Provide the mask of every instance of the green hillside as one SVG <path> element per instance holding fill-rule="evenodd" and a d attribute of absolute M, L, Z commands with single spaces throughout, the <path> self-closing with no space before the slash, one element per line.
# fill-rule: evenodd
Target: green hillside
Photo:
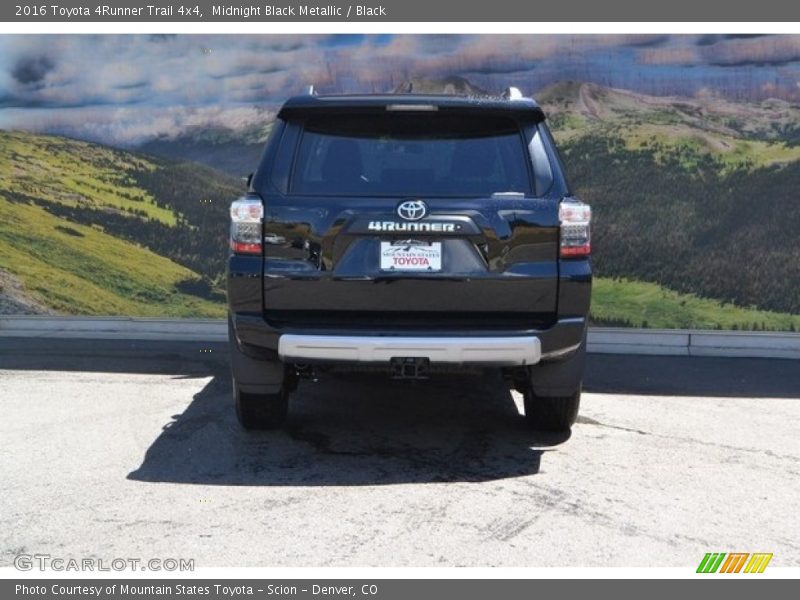
<path fill-rule="evenodd" d="M 684 134 L 705 139 L 713 149 L 721 153 L 732 150 L 726 145 L 725 140 L 758 140 L 794 146 L 800 142 L 800 106 L 780 100 L 772 99 L 759 102 L 735 102 L 712 96 L 695 98 L 651 96 L 627 90 L 609 88 L 593 84 L 576 82 L 563 82 L 538 91 L 534 96 L 546 111 L 552 127 L 563 136 L 581 134 L 601 123 L 624 124 L 633 129 L 663 128 L 669 138 L 680 138 Z"/>
<path fill-rule="evenodd" d="M 593 282 L 592 313 L 592 323 L 597 325 L 656 328 L 747 330 L 778 331 L 800 331 L 800 316 L 748 308 L 744 308 L 689 294 L 682 294 L 653 283 L 598 277 Z"/>
<path fill-rule="evenodd" d="M 15 279 L 35 303 L 66 314 L 90 314 L 218 317 L 224 315 L 223 294 L 214 285 L 223 263 L 227 205 L 238 189 L 218 174 L 190 165 L 171 163 L 75 140 L 15 132 L 0 132 L 0 270 Z M 203 243 L 217 242 L 215 256 L 197 250 Z"/>
<path fill-rule="evenodd" d="M 574 191 L 593 205 L 595 217 L 593 247 L 596 270 L 601 276 L 649 282 L 665 288 L 730 305 L 782 313 L 800 314 L 800 248 L 795 242 L 800 226 L 800 214 L 795 193 L 800 187 L 800 108 L 783 102 L 733 103 L 715 99 L 658 98 L 586 84 L 566 83 L 551 87 L 539 94 L 564 157 Z"/>

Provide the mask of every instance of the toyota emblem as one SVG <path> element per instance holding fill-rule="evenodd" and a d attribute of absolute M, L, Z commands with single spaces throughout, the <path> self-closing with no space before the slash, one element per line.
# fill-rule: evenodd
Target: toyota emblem
<path fill-rule="evenodd" d="M 408 200 L 399 204 L 397 208 L 397 213 L 402 219 L 415 221 L 424 218 L 427 214 L 428 210 L 427 206 L 423 201 L 417 200 Z"/>

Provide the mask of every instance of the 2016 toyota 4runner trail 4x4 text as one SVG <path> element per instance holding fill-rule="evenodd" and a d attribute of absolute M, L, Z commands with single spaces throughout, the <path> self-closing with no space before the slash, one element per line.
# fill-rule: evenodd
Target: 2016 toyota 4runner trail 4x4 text
<path fill-rule="evenodd" d="M 228 270 L 229 332 L 234 398 L 239 421 L 247 429 L 277 428 L 286 420 L 290 394 L 303 376 L 340 369 L 384 370 L 392 378 L 423 379 L 433 374 L 485 368 L 501 368 L 508 383 L 524 396 L 525 417 L 534 429 L 567 431 L 576 419 L 580 401 L 592 276 L 590 256 L 590 207 L 572 196 L 541 107 L 511 87 L 501 97 L 471 97 L 402 94 L 382 95 L 320 96 L 313 93 L 289 99 L 280 110 L 247 194 L 233 203 Z"/>

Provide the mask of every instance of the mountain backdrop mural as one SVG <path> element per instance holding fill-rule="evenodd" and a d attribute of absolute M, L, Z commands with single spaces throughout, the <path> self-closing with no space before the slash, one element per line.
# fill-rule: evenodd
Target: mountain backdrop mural
<path fill-rule="evenodd" d="M 0 313 L 116 314 L 218 317 L 224 314 L 223 274 L 228 203 L 245 189 L 242 178 L 253 170 L 281 101 L 312 83 L 321 93 L 364 92 L 487 94 L 513 84 L 537 98 L 547 113 L 577 193 L 593 205 L 596 218 L 594 236 L 597 273 L 593 309 L 595 323 L 632 326 L 791 330 L 800 329 L 800 207 L 800 36 L 687 35 L 271 36 L 22 36 L 0 35 Z"/>

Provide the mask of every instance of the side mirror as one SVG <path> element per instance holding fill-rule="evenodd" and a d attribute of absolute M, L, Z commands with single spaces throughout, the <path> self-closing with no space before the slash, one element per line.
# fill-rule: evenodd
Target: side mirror
<path fill-rule="evenodd" d="M 243 178 L 246 182 L 246 186 L 249 190 L 254 174 L 254 173 L 250 172 L 247 176 Z"/>

